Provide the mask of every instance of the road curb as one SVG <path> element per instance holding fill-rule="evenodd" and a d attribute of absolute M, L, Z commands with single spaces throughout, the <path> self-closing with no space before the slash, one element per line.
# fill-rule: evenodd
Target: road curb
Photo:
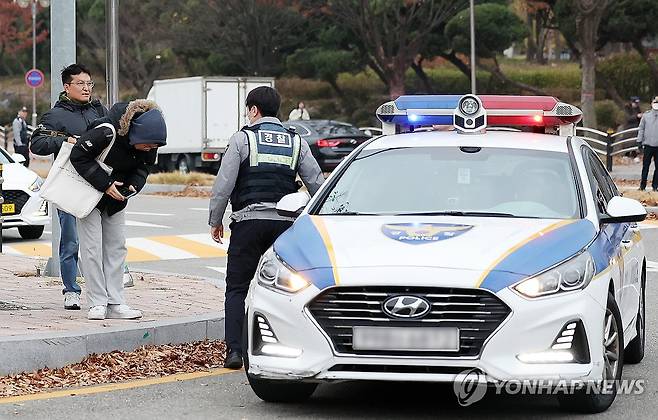
<path fill-rule="evenodd" d="M 187 187 L 187 185 L 177 184 L 146 184 L 141 191 L 142 193 L 146 194 L 150 194 L 164 192 L 179 192 L 185 190 Z"/>
<path fill-rule="evenodd" d="M 98 331 L 87 331 L 32 334 L 0 338 L 0 375 L 7 375 L 36 370 L 46 367 L 59 368 L 69 364 L 79 362 L 92 353 L 106 353 L 116 350 L 131 351 L 143 345 L 177 344 L 208 339 L 225 339 L 224 311 L 216 313 L 170 319 L 162 321 L 149 321 L 137 323 L 118 327 L 108 327 Z"/>

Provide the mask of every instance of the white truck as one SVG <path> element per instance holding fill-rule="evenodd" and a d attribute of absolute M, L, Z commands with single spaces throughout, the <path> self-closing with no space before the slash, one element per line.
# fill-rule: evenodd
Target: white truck
<path fill-rule="evenodd" d="M 147 98 L 153 100 L 162 108 L 167 127 L 167 145 L 158 150 L 158 167 L 164 171 L 178 170 L 184 172 L 196 170 L 216 172 L 231 135 L 247 124 L 245 100 L 249 91 L 260 86 L 274 87 L 274 79 L 261 77 L 211 77 L 202 76 L 154 81 Z"/>

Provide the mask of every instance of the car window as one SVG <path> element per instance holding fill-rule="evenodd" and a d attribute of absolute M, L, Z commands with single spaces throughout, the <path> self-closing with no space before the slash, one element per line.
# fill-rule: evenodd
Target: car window
<path fill-rule="evenodd" d="M 579 218 L 580 208 L 568 153 L 496 148 L 479 148 L 463 151 L 457 147 L 424 147 L 420 148 L 403 148 L 362 151 L 341 174 L 319 206 L 318 214 L 350 213 L 401 214 L 439 212 L 477 212 L 504 213 L 517 217 L 564 218 Z"/>
<path fill-rule="evenodd" d="M 595 200 L 598 211 L 602 214 L 606 212 L 607 204 L 613 196 L 619 195 L 618 191 L 614 183 L 605 169 L 599 158 L 588 148 L 583 148 L 583 154 L 589 176 L 588 175 L 593 196 Z"/>
<path fill-rule="evenodd" d="M 307 128 L 305 126 L 293 124 L 289 124 L 285 126 L 288 127 L 286 128 L 293 127 L 300 136 L 305 137 L 311 135 L 311 131 Z"/>
<path fill-rule="evenodd" d="M 316 126 L 315 128 L 321 136 L 339 136 L 343 135 L 358 136 L 363 136 L 363 133 L 355 127 L 350 125 L 338 124 L 334 124 L 332 125 L 328 125 Z"/>
<path fill-rule="evenodd" d="M 2 149 L 0 149 L 0 163 L 5 164 L 14 163 L 13 161 L 7 153 Z"/>

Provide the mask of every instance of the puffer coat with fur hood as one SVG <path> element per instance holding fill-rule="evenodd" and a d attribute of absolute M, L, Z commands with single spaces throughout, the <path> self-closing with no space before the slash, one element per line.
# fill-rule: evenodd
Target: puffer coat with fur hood
<path fill-rule="evenodd" d="M 145 184 L 149 172 L 146 166 L 155 163 L 157 150 L 152 150 L 148 152 L 139 151 L 130 144 L 129 135 L 131 121 L 139 116 L 152 109 L 158 109 L 155 102 L 141 99 L 126 103 L 116 103 L 110 110 L 107 116 L 96 120 L 91 125 L 90 129 L 79 138 L 71 153 L 71 162 L 79 174 L 95 188 L 100 191 L 105 192 L 114 181 L 121 181 L 125 187 L 132 185 L 139 192 Z M 96 207 L 102 211 L 106 210 L 110 216 L 126 208 L 127 201 L 118 201 L 105 194 Z M 110 123 L 116 128 L 117 137 L 104 162 L 113 169 L 110 176 L 101 168 L 96 159 L 110 143 L 112 138 L 112 130 L 106 126 L 98 126 L 103 123 Z M 160 145 L 165 145 L 165 139 L 161 139 Z"/>

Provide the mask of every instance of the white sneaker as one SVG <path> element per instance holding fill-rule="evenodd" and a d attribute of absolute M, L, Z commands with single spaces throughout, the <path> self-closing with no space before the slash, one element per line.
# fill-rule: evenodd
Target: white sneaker
<path fill-rule="evenodd" d="M 91 320 L 103 320 L 106 318 L 106 314 L 107 310 L 106 306 L 101 305 L 97 305 L 90 308 L 88 315 L 88 319 Z"/>
<path fill-rule="evenodd" d="M 68 310 L 80 310 L 80 296 L 78 293 L 72 292 L 65 292 L 64 297 L 64 308 Z"/>
<path fill-rule="evenodd" d="M 108 307 L 106 318 L 111 319 L 136 319 L 142 317 L 142 312 L 138 310 L 130 308 L 128 305 L 122 304 L 109 304 Z"/>

